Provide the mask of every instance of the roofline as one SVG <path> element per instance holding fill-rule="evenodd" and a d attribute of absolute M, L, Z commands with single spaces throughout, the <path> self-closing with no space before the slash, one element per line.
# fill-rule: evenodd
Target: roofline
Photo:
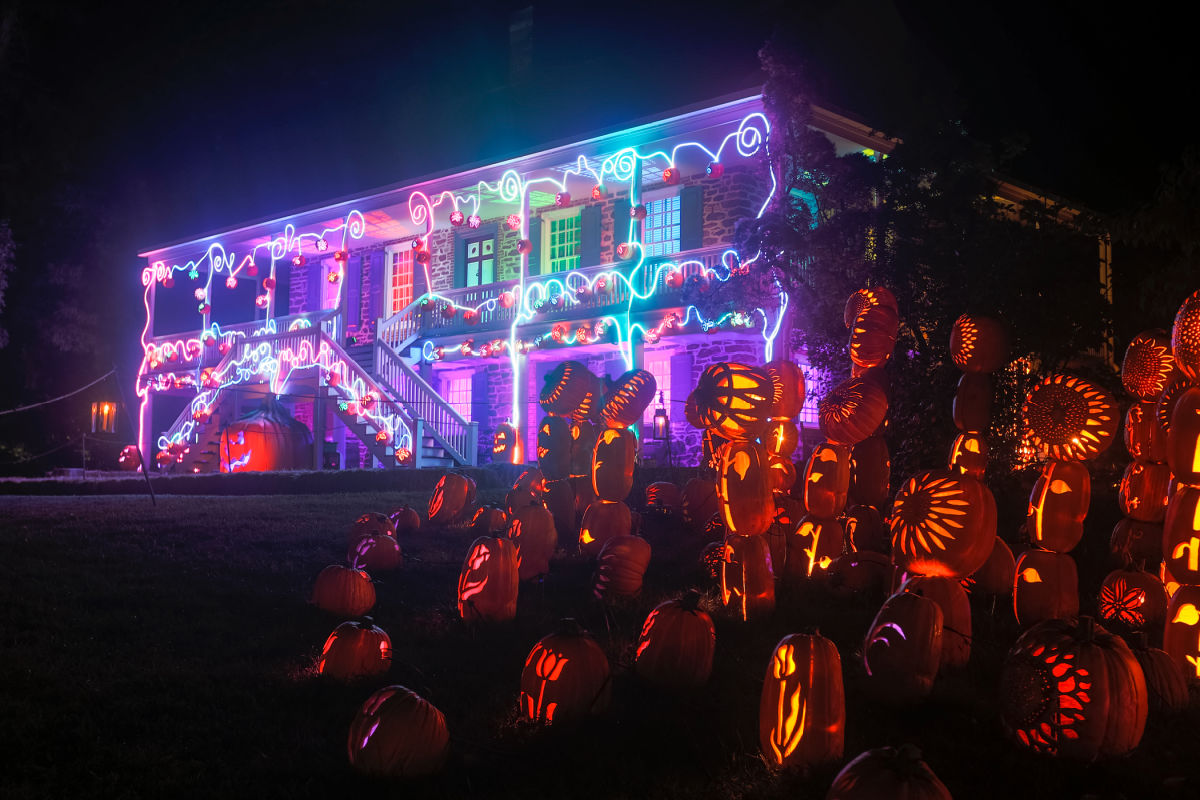
<path fill-rule="evenodd" d="M 200 235 L 153 246 L 138 253 L 138 257 L 151 258 L 177 248 L 207 244 L 218 237 L 250 235 L 255 228 L 283 224 L 300 215 L 321 215 L 334 212 L 341 206 L 373 200 L 408 188 L 415 189 L 432 182 L 486 168 L 504 168 L 520 162 L 540 159 L 567 148 L 576 148 L 599 142 L 611 137 L 634 134 L 641 130 L 657 126 L 670 126 L 698 116 L 707 115 L 748 103 L 761 102 L 762 94 L 759 88 L 737 92 L 675 109 L 660 115 L 647 116 L 611 129 L 589 135 L 582 139 L 564 138 L 548 143 L 534 153 L 522 152 L 506 156 L 498 160 L 483 160 L 465 165 L 390 184 L 361 193 L 347 195 L 315 205 L 302 207 L 286 212 L 206 232 Z"/>

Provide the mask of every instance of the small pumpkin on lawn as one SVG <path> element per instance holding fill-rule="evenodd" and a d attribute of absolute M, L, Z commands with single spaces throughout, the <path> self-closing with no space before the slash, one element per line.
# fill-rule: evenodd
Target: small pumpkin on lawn
<path fill-rule="evenodd" d="M 383 535 L 364 537 L 350 547 L 347 557 L 348 562 L 353 568 L 373 571 L 388 571 L 400 567 L 403 563 L 401 548 L 396 539 L 391 536 Z"/>
<path fill-rule="evenodd" d="M 610 667 L 603 650 L 573 619 L 560 621 L 557 631 L 544 637 L 533 647 L 528 655 L 520 678 L 519 711 L 524 719 L 545 724 L 568 722 L 603 712 L 608 706 L 611 693 Z"/>
<path fill-rule="evenodd" d="M 323 569 L 315 581 L 311 599 L 312 603 L 323 610 L 345 617 L 359 617 L 368 612 L 376 603 L 376 592 L 369 576 L 365 571 L 337 565 L 330 565 Z"/>
<path fill-rule="evenodd" d="M 396 533 L 395 525 L 389 516 L 376 512 L 367 512 L 357 517 L 350 529 L 348 536 L 348 541 L 352 546 L 359 540 L 368 536 L 386 535 L 394 537 Z"/>
<path fill-rule="evenodd" d="M 845 701 L 841 661 L 835 643 L 817 634 L 792 634 L 782 638 L 775 647 L 766 671 L 759 706 L 759 737 L 762 754 L 772 769 L 808 767 L 840 760 L 843 754 L 845 719 Z"/>
<path fill-rule="evenodd" d="M 457 604 L 460 617 L 465 620 L 505 621 L 515 618 L 519 587 L 519 576 L 516 547 L 510 540 L 498 537 L 482 536 L 472 542 L 460 573 L 457 592 Z"/>
<path fill-rule="evenodd" d="M 885 747 L 866 751 L 849 762 L 836 776 L 825 800 L 947 800 L 952 800 L 950 792 L 921 758 L 921 752 L 911 744 L 899 748 Z"/>
<path fill-rule="evenodd" d="M 417 533 L 421 526 L 421 517 L 415 509 L 407 505 L 400 505 L 391 511 L 388 516 L 392 523 L 397 536 Z"/>
<path fill-rule="evenodd" d="M 643 537 L 632 536 L 614 536 L 605 543 L 597 558 L 597 567 L 593 583 L 593 595 L 600 600 L 617 596 L 634 596 L 641 590 L 643 577 L 651 559 L 651 546 Z"/>
<path fill-rule="evenodd" d="M 632 528 L 632 514 L 625 502 L 615 501 L 596 500 L 589 505 L 583 515 L 578 542 L 580 551 L 584 556 L 593 557 L 598 555 L 608 540 L 614 537 L 631 534 Z"/>
<path fill-rule="evenodd" d="M 425 699 L 403 686 L 393 685 L 379 690 L 370 696 L 356 714 L 350 728 L 347 746 L 350 763 L 354 769 L 367 775 L 402 778 L 413 778 L 435 774 L 443 767 L 449 752 L 449 736 L 442 713 Z"/>
<path fill-rule="evenodd" d="M 348 681 L 385 673 L 391 668 L 392 648 L 390 637 L 367 617 L 363 621 L 344 621 L 331 633 L 324 644 L 317 668 L 320 675 L 341 681 Z"/>
<path fill-rule="evenodd" d="M 700 594 L 691 590 L 681 598 L 663 602 L 653 609 L 644 622 L 635 653 L 635 672 L 640 678 L 668 689 L 693 689 L 704 685 L 710 677 L 715 649 L 715 628 L 711 617 L 699 607 Z"/>

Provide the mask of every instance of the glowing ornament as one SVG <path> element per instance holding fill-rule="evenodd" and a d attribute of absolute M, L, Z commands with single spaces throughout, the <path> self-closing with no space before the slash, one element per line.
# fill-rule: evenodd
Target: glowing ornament
<path fill-rule="evenodd" d="M 349 255 L 346 250 L 338 250 L 333 253 L 333 257 L 336 262 L 344 266 L 348 261 Z"/>
<path fill-rule="evenodd" d="M 644 204 L 638 204 L 631 207 L 630 212 L 630 218 L 640 221 L 645 219 L 647 215 L 647 210 Z"/>
<path fill-rule="evenodd" d="M 254 262 L 250 262 L 245 268 L 246 274 L 250 277 L 256 277 L 258 273 L 258 268 Z"/>
<path fill-rule="evenodd" d="M 509 214 L 506 219 L 506 224 L 510 230 L 515 231 L 520 230 L 522 223 L 522 219 L 520 215 L 516 214 Z"/>
<path fill-rule="evenodd" d="M 307 262 L 307 260 L 303 254 L 298 254 L 292 258 L 292 262 L 293 266 L 298 267 L 304 266 Z"/>
<path fill-rule="evenodd" d="M 683 276 L 681 272 L 672 268 L 666 274 L 664 278 L 664 284 L 668 287 L 674 289 L 682 288 L 683 282 Z"/>
<path fill-rule="evenodd" d="M 662 177 L 663 182 L 668 185 L 675 185 L 679 183 L 681 177 L 679 169 L 675 167 L 670 167 L 663 170 Z"/>
<path fill-rule="evenodd" d="M 458 227 L 464 224 L 466 218 L 465 217 L 464 213 L 456 209 L 457 210 L 452 211 L 449 217 L 449 221 L 454 227 Z"/>
<path fill-rule="evenodd" d="M 198 279 L 199 275 L 198 268 L 194 267 L 190 268 L 187 274 L 190 279 L 194 280 Z"/>
<path fill-rule="evenodd" d="M 519 239 L 517 243 L 517 252 L 523 255 L 526 255 L 532 252 L 532 242 L 527 239 Z"/>
<path fill-rule="evenodd" d="M 201 287 L 194 290 L 194 296 L 196 300 L 200 301 L 204 301 L 207 296 L 207 292 L 205 288 Z"/>
<path fill-rule="evenodd" d="M 274 290 L 276 288 L 277 282 L 274 277 L 269 276 L 263 279 L 262 285 L 264 289 L 268 291 Z"/>
<path fill-rule="evenodd" d="M 555 203 L 556 207 L 564 207 L 570 204 L 571 198 L 569 192 L 563 191 L 555 194 Z"/>
<path fill-rule="evenodd" d="M 256 307 L 260 308 L 264 308 L 268 305 L 269 301 L 269 295 L 263 294 L 265 295 L 257 295 L 255 299 L 255 303 Z"/>
<path fill-rule="evenodd" d="M 716 178 L 722 177 L 724 173 L 724 165 L 717 161 L 713 161 L 708 164 L 706 168 L 706 173 L 709 177 Z"/>
<path fill-rule="evenodd" d="M 203 315 L 207 315 L 211 309 L 210 305 L 206 303 L 203 303 L 198 306 L 198 312 Z"/>
<path fill-rule="evenodd" d="M 162 283 L 163 287 L 168 289 L 173 287 L 175 284 L 174 278 L 169 275 L 163 278 Z"/>
<path fill-rule="evenodd" d="M 591 196 L 593 200 L 602 200 L 606 194 L 606 188 L 601 184 L 595 184 L 591 190 Z"/>
<path fill-rule="evenodd" d="M 326 252 L 329 246 L 327 242 L 324 238 L 319 238 L 316 243 L 316 247 L 319 252 Z"/>
<path fill-rule="evenodd" d="M 236 277 L 231 275 L 226 278 L 225 284 L 228 289 L 234 289 L 238 286 L 238 281 Z"/>
<path fill-rule="evenodd" d="M 356 714 L 349 731 L 347 746 L 351 765 L 356 771 L 373 776 L 403 778 L 417 778 L 437 773 L 442 769 L 449 752 L 449 736 L 442 713 L 425 699 L 401 685 L 391 685 L 379 690 L 369 697 Z"/>
<path fill-rule="evenodd" d="M 222 355 L 227 355 L 231 348 L 231 344 L 227 341 L 222 341 L 218 346 L 218 352 Z"/>
<path fill-rule="evenodd" d="M 512 307 L 515 301 L 514 296 L 512 291 L 506 291 L 499 294 L 498 301 L 501 307 L 507 309 Z"/>
<path fill-rule="evenodd" d="M 480 216 L 476 214 L 473 214 L 468 217 L 467 222 L 469 228 L 474 229 L 478 229 L 481 225 L 482 220 Z"/>
<path fill-rule="evenodd" d="M 336 270 L 328 272 L 326 277 L 327 281 L 331 284 L 336 284 L 340 281 L 341 275 L 340 271 Z"/>

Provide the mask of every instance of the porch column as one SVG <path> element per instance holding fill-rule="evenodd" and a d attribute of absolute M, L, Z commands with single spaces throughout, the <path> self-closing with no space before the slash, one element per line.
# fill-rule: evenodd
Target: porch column
<path fill-rule="evenodd" d="M 325 395 L 326 390 L 323 379 L 319 378 L 316 382 L 316 389 L 313 401 L 313 469 L 320 471 L 323 466 L 323 459 L 325 432 L 325 416 L 326 410 Z"/>

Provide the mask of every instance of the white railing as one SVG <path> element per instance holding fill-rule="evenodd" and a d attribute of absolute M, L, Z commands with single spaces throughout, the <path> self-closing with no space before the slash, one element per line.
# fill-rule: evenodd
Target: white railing
<path fill-rule="evenodd" d="M 419 467 L 422 447 L 421 434 L 428 434 L 453 458 L 461 464 L 475 466 L 478 462 L 478 423 L 469 422 L 451 406 L 417 373 L 392 350 L 378 339 L 375 344 L 374 357 L 375 370 L 387 393 L 404 408 L 414 425 L 414 452 Z"/>

